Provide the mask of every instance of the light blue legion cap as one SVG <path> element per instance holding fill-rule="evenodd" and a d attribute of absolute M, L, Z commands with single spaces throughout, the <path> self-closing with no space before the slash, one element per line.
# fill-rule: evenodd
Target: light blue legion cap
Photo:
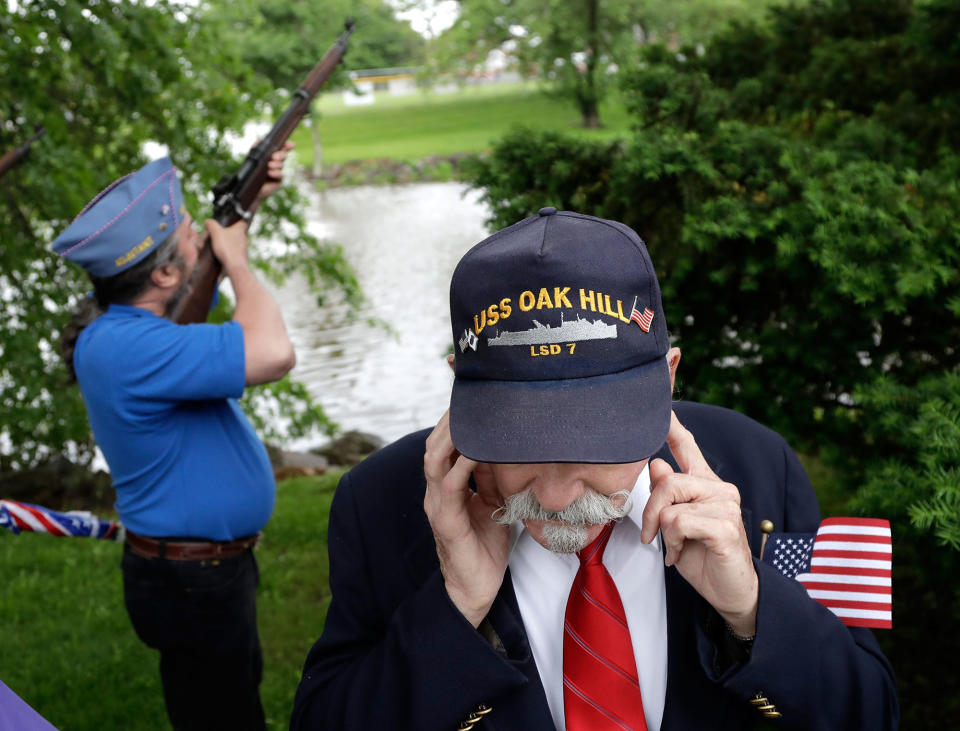
<path fill-rule="evenodd" d="M 173 165 L 169 157 L 163 157 L 114 182 L 90 201 L 69 226 L 52 244 L 54 251 L 79 265 L 96 277 L 111 277 L 138 263 L 175 230 L 186 214 L 181 188 Z"/>

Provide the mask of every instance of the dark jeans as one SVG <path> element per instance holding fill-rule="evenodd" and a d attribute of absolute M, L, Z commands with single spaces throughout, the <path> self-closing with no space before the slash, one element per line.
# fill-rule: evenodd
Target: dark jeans
<path fill-rule="evenodd" d="M 256 624 L 255 591 L 259 581 L 258 569 L 252 550 L 229 560 L 180 561 L 144 558 L 133 553 L 125 546 L 122 562 L 125 605 L 137 635 L 146 645 L 160 651 L 160 670 L 167 713 L 174 728 L 180 731 L 229 729 L 233 731 L 260 731 L 265 728 L 265 718 L 258 691 L 262 673 L 262 656 Z"/>

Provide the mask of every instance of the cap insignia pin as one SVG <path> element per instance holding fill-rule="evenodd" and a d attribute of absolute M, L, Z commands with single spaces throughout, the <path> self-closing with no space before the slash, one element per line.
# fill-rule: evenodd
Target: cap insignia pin
<path fill-rule="evenodd" d="M 476 352 L 479 339 L 468 327 L 464 332 L 464 333 L 458 341 L 461 352 L 464 352 L 468 346 L 469 347 Z"/>

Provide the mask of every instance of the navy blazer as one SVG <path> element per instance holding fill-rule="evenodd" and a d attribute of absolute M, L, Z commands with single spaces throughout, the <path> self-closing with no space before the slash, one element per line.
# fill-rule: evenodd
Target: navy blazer
<path fill-rule="evenodd" d="M 330 586 L 333 595 L 322 635 L 309 653 L 294 704 L 291 729 L 398 729 L 454 731 L 479 709 L 487 710 L 474 725 L 476 731 L 553 730 L 551 715 L 522 623 L 509 572 L 487 618 L 499 639 L 496 648 L 461 615 L 446 595 L 431 530 L 423 510 L 425 430 L 408 436 L 374 454 L 342 477 L 332 506 L 329 525 Z M 761 717 L 751 699 L 763 698 L 781 714 L 775 725 L 786 730 L 896 729 L 898 710 L 893 673 L 869 629 L 846 628 L 837 617 L 811 598 L 797 581 L 785 578 L 767 564 L 755 561 L 760 583 L 756 639 L 748 661 L 717 670 L 717 651 L 706 626 L 713 611 L 672 566 L 665 570 L 668 629 L 668 677 L 662 731 L 752 728 Z M 694 436 L 713 471 L 740 489 L 744 524 L 755 557 L 760 552 L 760 520 L 771 519 L 779 532 L 814 532 L 821 520 L 814 492 L 799 461 L 780 436 L 742 415 L 716 407 L 677 401 L 673 410 Z M 666 446 L 659 455 L 677 466 Z"/>

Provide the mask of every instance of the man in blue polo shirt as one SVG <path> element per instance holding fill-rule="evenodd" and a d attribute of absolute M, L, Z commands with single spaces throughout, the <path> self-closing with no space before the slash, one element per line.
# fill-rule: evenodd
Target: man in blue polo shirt
<path fill-rule="evenodd" d="M 224 229 L 211 219 L 205 222 L 213 251 L 232 283 L 237 300 L 233 320 L 228 323 L 179 325 L 168 319 L 174 305 L 187 293 L 203 241 L 184 205 L 176 171 L 169 158 L 162 158 L 117 181 L 93 199 L 54 243 L 55 251 L 86 269 L 94 288 L 64 333 L 64 358 L 81 389 L 95 438 L 109 465 L 117 495 L 116 508 L 128 531 L 122 564 L 125 603 L 136 633 L 147 645 L 158 650 L 165 703 L 171 723 L 177 729 L 264 729 L 265 719 L 258 692 L 263 667 L 254 606 L 259 572 L 251 549 L 273 509 L 275 486 L 267 452 L 236 402 L 246 387 L 279 379 L 292 368 L 296 359 L 278 306 L 249 268 L 245 221 Z M 271 160 L 271 179 L 261 192 L 261 200 L 279 186 L 285 149 Z"/>

